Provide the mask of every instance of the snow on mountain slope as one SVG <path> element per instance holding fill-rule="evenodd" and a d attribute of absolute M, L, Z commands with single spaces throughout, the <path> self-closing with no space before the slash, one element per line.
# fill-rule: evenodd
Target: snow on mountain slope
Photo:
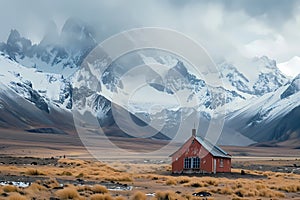
<path fill-rule="evenodd" d="M 1 53 L 0 58 L 0 80 L 1 84 L 0 86 L 4 91 L 9 88 L 16 92 L 20 96 L 35 104 L 39 108 L 47 112 L 50 112 L 50 108 L 49 104 L 52 104 L 62 108 L 69 109 L 72 107 L 72 89 L 70 82 L 64 79 L 62 75 L 55 74 L 45 73 L 40 72 L 33 68 L 27 68 L 19 64 L 14 61 L 9 57 Z"/>
<path fill-rule="evenodd" d="M 273 92 L 290 81 L 288 77 L 284 76 L 279 69 L 278 69 L 274 60 L 270 60 L 268 57 L 264 56 L 260 58 L 255 58 L 249 63 L 242 66 L 237 67 L 229 63 L 225 62 L 219 65 L 219 69 L 221 74 L 220 78 L 221 77 L 226 88 L 233 90 L 237 90 L 235 91 L 246 98 L 250 98 L 254 96 L 261 96 L 267 93 Z"/>
<path fill-rule="evenodd" d="M 298 56 L 296 56 L 294 57 L 288 61 L 287 62 L 279 63 L 278 66 L 281 71 L 288 76 L 294 77 L 298 75 L 299 73 L 300 75 L 300 57 Z"/>
<path fill-rule="evenodd" d="M 300 77 L 298 76 L 289 84 L 281 87 L 273 93 L 266 94 L 261 97 L 251 101 L 248 105 L 232 113 L 227 116 L 227 125 L 231 127 L 235 127 L 235 129 L 246 136 L 254 140 L 259 142 L 274 141 L 279 141 L 290 138 L 286 135 L 291 134 L 284 131 L 288 127 L 281 128 L 277 128 L 280 126 L 282 121 L 294 111 L 294 109 L 300 106 L 300 94 L 299 90 L 300 86 Z M 294 120 L 299 121 L 299 118 Z M 285 136 L 283 139 L 283 134 Z"/>
<path fill-rule="evenodd" d="M 61 74 L 67 77 L 74 73 L 78 68 L 86 56 L 97 44 L 93 36 L 93 31 L 91 27 L 77 20 L 70 18 L 65 23 L 60 34 L 57 33 L 56 27 L 54 24 L 39 44 L 33 45 L 30 40 L 20 36 L 19 32 L 16 30 L 12 30 L 8 38 L 6 43 L 0 43 L 0 50 L 9 55 L 14 60 L 27 67 L 33 67 L 44 72 Z"/>

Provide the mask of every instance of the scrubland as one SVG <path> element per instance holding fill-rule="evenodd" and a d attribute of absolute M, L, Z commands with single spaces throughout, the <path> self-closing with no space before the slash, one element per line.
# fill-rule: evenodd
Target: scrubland
<path fill-rule="evenodd" d="M 115 200 L 129 199 L 134 200 L 144 200 L 148 199 L 159 200 L 167 200 L 218 199 L 274 199 L 300 199 L 300 174 L 267 171 L 251 170 L 244 169 L 246 175 L 241 175 L 241 169 L 233 169 L 231 174 L 207 175 L 172 175 L 170 164 L 127 163 L 115 162 L 106 163 L 97 161 L 87 160 L 59 159 L 55 165 L 34 165 L 0 164 L 0 180 L 15 181 L 25 179 L 30 182 L 30 186 L 24 187 L 1 183 L 0 188 L 0 199 L 20 200 L 31 199 L 68 199 Z M 208 197 L 199 197 L 192 195 L 199 192 L 207 192 L 212 195 Z M 122 186 L 121 189 L 114 186 Z"/>

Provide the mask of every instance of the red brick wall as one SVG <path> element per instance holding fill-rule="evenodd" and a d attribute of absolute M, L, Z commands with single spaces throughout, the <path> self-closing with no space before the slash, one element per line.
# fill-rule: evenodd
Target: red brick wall
<path fill-rule="evenodd" d="M 194 172 L 205 172 L 212 173 L 213 171 L 213 156 L 204 148 L 202 146 L 197 140 L 194 140 L 194 138 L 190 138 L 179 151 L 176 152 L 172 157 L 172 173 L 190 172 L 190 173 Z M 184 158 L 186 158 L 187 157 L 200 157 L 200 171 L 199 170 L 195 171 L 184 171 Z M 230 159 L 222 158 L 215 158 L 216 160 L 216 172 L 230 172 L 231 168 L 231 161 Z M 223 159 L 223 167 L 221 166 L 220 165 L 221 159 Z"/>

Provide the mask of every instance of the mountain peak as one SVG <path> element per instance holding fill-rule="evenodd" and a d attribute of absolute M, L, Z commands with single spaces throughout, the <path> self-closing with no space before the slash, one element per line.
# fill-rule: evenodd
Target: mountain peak
<path fill-rule="evenodd" d="M 263 57 L 255 57 L 253 60 L 255 64 L 257 64 L 258 67 L 262 69 L 265 68 L 273 69 L 277 69 L 277 65 L 275 60 L 271 59 L 270 58 L 266 56 L 261 56 Z"/>
<path fill-rule="evenodd" d="M 300 72 L 300 57 L 298 56 L 294 56 L 294 57 L 287 61 L 282 63 L 278 64 L 279 69 L 285 74 L 289 76 L 293 77 L 297 76 Z"/>
<path fill-rule="evenodd" d="M 82 22 L 78 20 L 77 20 L 74 18 L 70 18 L 66 20 L 65 24 L 64 24 L 62 29 L 62 33 L 66 33 L 79 32 L 84 26 Z"/>
<path fill-rule="evenodd" d="M 94 32 L 92 27 L 91 27 L 86 23 L 83 22 L 83 21 L 75 19 L 76 18 L 71 18 L 67 19 L 62 29 L 61 34 L 62 39 L 82 40 L 87 39 L 93 39 Z"/>
<path fill-rule="evenodd" d="M 10 34 L 7 40 L 7 43 L 10 43 L 20 39 L 21 38 L 20 34 L 16 29 L 12 29 L 10 32 Z"/>
<path fill-rule="evenodd" d="M 15 60 L 16 60 L 16 56 L 19 55 L 22 57 L 26 56 L 24 52 L 28 51 L 31 47 L 32 46 L 32 42 L 30 40 L 23 37 L 22 38 L 20 34 L 17 30 L 13 29 L 12 29 L 6 43 L 1 43 L 0 46 L 0 50 L 7 54 L 12 58 Z"/>
<path fill-rule="evenodd" d="M 281 99 L 287 98 L 288 97 L 294 94 L 295 94 L 300 91 L 300 74 L 298 74 L 293 80 L 289 86 L 281 95 Z"/>
<path fill-rule="evenodd" d="M 56 26 L 55 22 L 51 21 L 48 24 L 48 25 L 46 29 L 46 33 L 41 42 L 40 43 L 41 47 L 42 46 L 50 45 L 54 43 L 54 44 L 58 42 L 59 40 L 59 35 L 57 25 Z"/>

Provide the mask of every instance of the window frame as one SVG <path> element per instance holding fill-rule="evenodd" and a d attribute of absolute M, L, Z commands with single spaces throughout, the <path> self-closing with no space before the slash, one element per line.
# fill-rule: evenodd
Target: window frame
<path fill-rule="evenodd" d="M 201 159 L 198 157 L 186 157 L 184 159 L 184 164 L 183 162 L 184 166 L 183 164 L 184 169 L 200 169 Z"/>
<path fill-rule="evenodd" d="M 224 159 L 221 158 L 219 161 L 221 161 L 219 163 L 219 167 L 222 168 L 224 167 Z"/>

